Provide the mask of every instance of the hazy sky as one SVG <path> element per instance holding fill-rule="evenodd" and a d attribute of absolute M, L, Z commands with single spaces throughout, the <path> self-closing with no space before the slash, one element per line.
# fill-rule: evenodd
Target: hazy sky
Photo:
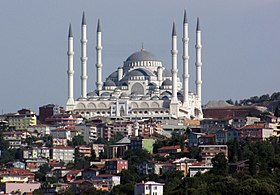
<path fill-rule="evenodd" d="M 0 99 L 0 110 L 4 112 L 14 112 L 24 107 L 37 111 L 39 106 L 51 103 L 65 105 L 67 98 L 67 38 L 69 22 L 71 23 L 74 37 L 74 78 L 74 94 L 77 99 L 80 94 L 80 73 L 81 69 L 80 54 L 80 40 L 82 11 L 86 13 L 88 33 L 88 91 L 95 89 L 96 72 L 95 63 L 96 28 L 98 17 L 101 21 L 103 45 L 103 80 L 112 72 L 125 61 L 128 56 L 141 48 L 142 42 L 145 49 L 153 53 L 161 59 L 167 69 L 171 69 L 171 32 L 172 22 L 176 21 L 179 54 L 178 58 L 179 76 L 182 77 L 182 44 L 181 44 L 183 12 L 186 8 L 189 22 L 190 52 L 190 90 L 194 91 L 195 69 L 194 63 L 195 55 L 195 47 L 194 49 L 196 17 L 200 17 L 200 22 L 202 31 L 203 81 L 203 103 L 213 100 L 239 99 L 279 91 L 280 59 L 280 0 L 154 0 L 23 0 L 0 0 L 0 62 L 1 66 L 0 77 L 1 88 Z"/>

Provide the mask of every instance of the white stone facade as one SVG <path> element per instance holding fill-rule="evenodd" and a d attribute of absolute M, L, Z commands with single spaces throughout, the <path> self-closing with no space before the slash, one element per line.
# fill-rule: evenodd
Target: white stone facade
<path fill-rule="evenodd" d="M 71 47 L 68 52 L 69 62 L 68 79 L 69 86 L 68 99 L 66 109 L 76 114 L 80 114 L 88 118 L 99 115 L 109 117 L 136 117 L 149 118 L 151 117 L 161 119 L 184 117 L 188 118 L 199 119 L 203 118 L 201 103 L 201 30 L 197 29 L 197 44 L 199 44 L 199 50 L 197 49 L 197 56 L 196 68 L 198 72 L 196 76 L 198 81 L 196 84 L 198 89 L 199 95 L 189 92 L 183 92 L 189 89 L 188 77 L 188 63 L 184 62 L 184 68 L 183 79 L 184 87 L 178 76 L 177 61 L 177 37 L 174 24 L 172 36 L 172 70 L 165 69 L 161 60 L 151 53 L 143 49 L 130 55 L 123 64 L 123 67 L 120 67 L 106 78 L 105 82 L 102 82 L 102 55 L 101 32 L 100 21 L 98 21 L 96 50 L 97 54 L 96 64 L 97 82 L 96 80 L 97 88 L 95 91 L 87 93 L 86 97 L 82 96 L 73 102 L 71 101 L 73 92 L 73 74 L 69 74 L 69 72 L 73 72 L 72 59 L 72 55 L 74 52 Z M 185 13 L 184 24 L 183 43 L 184 51 L 188 51 L 188 39 L 186 14 Z M 73 40 L 72 33 L 69 33 L 69 45 L 73 44 Z M 183 57 L 184 61 L 189 58 L 187 52 L 184 52 Z M 82 76 L 87 74 L 83 72 Z M 83 87 L 85 81 L 83 80 Z"/>
<path fill-rule="evenodd" d="M 135 184 L 134 191 L 134 195 L 144 195 L 148 194 L 155 195 L 163 195 L 163 188 L 164 184 L 155 182 L 153 181 L 146 181 L 148 182 L 144 182 Z"/>

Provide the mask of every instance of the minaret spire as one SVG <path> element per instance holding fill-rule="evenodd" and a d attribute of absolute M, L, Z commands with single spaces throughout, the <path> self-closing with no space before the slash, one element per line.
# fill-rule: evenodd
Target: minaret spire
<path fill-rule="evenodd" d="M 177 66 L 177 56 L 178 52 L 177 47 L 177 38 L 175 26 L 175 22 L 173 22 L 172 35 L 172 48 L 171 52 L 172 56 L 172 71 L 171 69 L 172 75 L 172 96 L 170 106 L 170 113 L 178 117 L 179 111 L 179 106 L 177 96 L 177 75 L 178 71 Z"/>
<path fill-rule="evenodd" d="M 97 30 L 97 32 L 101 32 L 101 28 L 100 19 L 98 19 Z"/>
<path fill-rule="evenodd" d="M 86 21 L 85 12 L 83 12 L 82 21 L 82 25 L 86 25 Z"/>
<path fill-rule="evenodd" d="M 101 37 L 101 28 L 100 21 L 98 18 L 97 31 L 97 44 L 96 48 L 97 56 L 96 69 L 97 67 L 97 80 L 96 82 L 98 93 L 101 89 L 102 91 L 102 65 L 103 67 L 102 62 L 102 47 L 101 40 L 102 42 Z"/>
<path fill-rule="evenodd" d="M 73 82 L 73 77 L 74 73 L 73 66 L 73 58 L 74 54 L 73 45 L 73 36 L 72 31 L 71 24 L 69 25 L 68 42 L 68 53 L 67 51 L 68 59 L 68 69 L 67 73 L 68 75 L 68 97 L 66 105 L 66 110 L 72 110 L 74 107 L 74 100 L 73 93 L 74 95 Z"/>
<path fill-rule="evenodd" d="M 187 20 L 186 8 L 184 11 L 184 18 L 183 22 L 184 24 L 189 22 Z"/>
<path fill-rule="evenodd" d="M 199 23 L 199 18 L 197 18 L 196 38 L 196 64 L 195 62 L 196 68 L 196 93 L 197 97 L 201 102 L 201 95 L 202 79 L 201 80 L 202 75 L 201 71 L 202 63 L 202 56 L 201 51 L 202 47 L 201 38 L 201 31 Z"/>
<path fill-rule="evenodd" d="M 199 18 L 198 16 L 197 21 L 196 31 L 201 31 L 200 27 Z"/>
<path fill-rule="evenodd" d="M 182 37 L 183 45 L 183 57 L 182 55 L 183 63 L 183 98 L 184 96 L 183 103 L 183 107 L 188 109 L 189 107 L 189 93 L 188 95 L 189 87 L 189 74 L 188 70 L 189 62 L 188 45 L 189 40 L 188 33 L 188 26 L 186 10 L 184 12 L 183 29 L 183 39 Z"/>
<path fill-rule="evenodd" d="M 173 22 L 172 34 L 172 38 L 174 36 L 177 36 L 176 31 L 175 22 Z"/>
<path fill-rule="evenodd" d="M 83 12 L 82 20 L 81 33 L 82 34 L 81 39 L 81 63 L 82 67 L 81 72 L 81 94 L 82 98 L 86 98 L 87 96 L 87 77 L 88 79 L 87 72 L 87 37 L 87 30 L 86 21 L 85 12 Z"/>
<path fill-rule="evenodd" d="M 71 29 L 71 24 L 69 25 L 68 38 L 73 37 L 72 28 Z"/>

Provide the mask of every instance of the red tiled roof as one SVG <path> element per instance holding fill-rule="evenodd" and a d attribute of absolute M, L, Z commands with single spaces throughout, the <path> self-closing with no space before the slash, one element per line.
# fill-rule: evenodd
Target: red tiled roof
<path fill-rule="evenodd" d="M 107 161 L 128 161 L 120 158 L 113 158 L 111 159 L 104 159 L 105 163 Z"/>
<path fill-rule="evenodd" d="M 265 125 L 247 125 L 240 128 L 241 129 L 261 129 L 265 128 Z"/>
<path fill-rule="evenodd" d="M 21 176 L 32 176 L 36 175 L 28 170 L 18 168 L 12 167 L 13 168 L 8 168 L 8 169 L 2 172 L 0 172 L 0 175 L 8 175 L 13 176 L 11 175 L 18 176 L 16 175 Z"/>
<path fill-rule="evenodd" d="M 169 153 L 155 153 L 157 154 L 152 154 L 152 156 L 156 156 L 159 155 L 160 157 L 164 157 L 169 156 Z"/>
<path fill-rule="evenodd" d="M 228 107 L 210 108 L 203 109 L 203 112 L 204 118 L 208 118 L 225 119 L 229 119 L 237 117 L 244 117 L 249 115 L 250 114 L 257 115 L 261 113 L 261 111 L 256 108 L 258 107 L 252 106 L 232 106 Z"/>
<path fill-rule="evenodd" d="M 158 149 L 159 151 L 166 150 L 179 149 L 181 148 L 180 145 L 177 145 L 173 146 L 165 146 Z"/>
<path fill-rule="evenodd" d="M 70 174 L 75 174 L 76 175 L 81 172 L 81 170 L 71 169 L 73 170 L 69 170 L 69 173 L 68 171 L 67 175 Z"/>
<path fill-rule="evenodd" d="M 36 127 L 34 128 L 39 127 L 49 127 L 49 125 L 43 124 L 38 124 L 30 127 Z"/>
<path fill-rule="evenodd" d="M 108 174 L 101 174 L 96 176 L 97 177 L 111 177 L 116 175 Z"/>
<path fill-rule="evenodd" d="M 98 168 L 101 168 L 105 166 L 105 164 L 95 164 L 91 165 L 94 166 Z"/>
<path fill-rule="evenodd" d="M 80 184 L 87 181 L 87 182 L 91 182 L 87 180 L 76 180 L 69 183 L 74 184 Z"/>
<path fill-rule="evenodd" d="M 206 134 L 204 135 L 203 135 L 199 138 L 213 138 L 217 135 L 213 134 Z"/>
<path fill-rule="evenodd" d="M 70 146 L 55 146 L 51 148 L 54 149 L 59 149 L 64 150 L 62 149 L 66 150 L 73 149 L 74 151 L 74 148 Z"/>
<path fill-rule="evenodd" d="M 205 165 L 205 162 L 194 162 L 189 164 L 193 165 L 191 166 L 200 166 Z"/>

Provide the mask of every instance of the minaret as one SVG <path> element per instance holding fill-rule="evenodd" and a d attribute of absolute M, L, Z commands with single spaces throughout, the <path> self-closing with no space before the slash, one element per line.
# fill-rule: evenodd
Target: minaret
<path fill-rule="evenodd" d="M 183 107 L 188 109 L 189 107 L 189 99 L 188 95 L 189 87 L 189 74 L 188 70 L 189 62 L 188 45 L 189 40 L 188 33 L 188 25 L 186 11 L 185 9 L 184 13 L 183 30 L 183 39 L 182 37 L 183 45 L 183 57 L 182 55 L 183 61 L 183 97 L 184 95 L 183 103 Z"/>
<path fill-rule="evenodd" d="M 74 54 L 73 47 L 73 36 L 71 27 L 71 23 L 69 27 L 68 44 L 68 53 L 67 51 L 68 59 L 68 72 L 67 70 L 68 78 L 68 98 L 66 106 L 66 110 L 72 110 L 74 108 L 74 104 L 73 91 L 74 91 L 73 86 L 73 77 L 74 73 L 73 66 L 73 58 Z"/>
<path fill-rule="evenodd" d="M 118 67 L 118 81 L 120 81 L 123 77 L 123 68 L 122 67 Z"/>
<path fill-rule="evenodd" d="M 83 12 L 82 22 L 81 33 L 82 34 L 81 41 L 81 63 L 82 67 L 81 74 L 81 94 L 82 98 L 86 98 L 87 90 L 87 77 L 88 79 L 87 72 L 87 37 L 87 31 L 86 22 L 85 13 Z"/>
<path fill-rule="evenodd" d="M 195 62 L 196 68 L 196 91 L 197 97 L 201 102 L 201 90 L 202 82 L 201 78 L 202 76 L 201 69 L 202 65 L 201 50 L 202 46 L 201 41 L 201 31 L 199 23 L 199 18 L 197 18 L 196 38 L 196 46 L 195 44 L 196 50 L 196 64 Z"/>
<path fill-rule="evenodd" d="M 170 106 L 170 110 L 171 114 L 178 116 L 179 110 L 179 106 L 177 96 L 177 75 L 178 71 L 177 66 L 177 56 L 178 52 L 177 47 L 177 38 L 175 26 L 175 24 L 173 21 L 172 38 L 172 48 L 171 52 L 172 56 L 172 71 L 171 69 L 172 75 L 172 96 Z"/>
<path fill-rule="evenodd" d="M 100 21 L 98 18 L 97 33 L 97 44 L 96 48 L 97 56 L 97 61 L 96 65 L 97 71 L 97 82 L 96 80 L 97 89 L 98 91 L 102 90 L 102 55 L 101 50 L 102 52 L 101 37 L 101 30 Z"/>

